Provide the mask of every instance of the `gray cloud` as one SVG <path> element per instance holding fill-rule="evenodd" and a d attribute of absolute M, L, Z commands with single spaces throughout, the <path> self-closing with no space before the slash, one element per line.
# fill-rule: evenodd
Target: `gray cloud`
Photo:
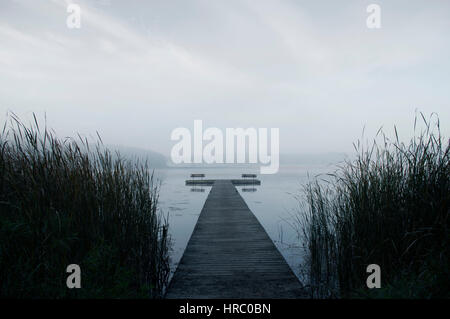
<path fill-rule="evenodd" d="M 149 148 L 168 154 L 171 146 L 170 131 L 181 126 L 192 128 L 194 119 L 202 119 L 205 127 L 280 127 L 281 152 L 348 151 L 365 126 L 369 136 L 382 125 L 389 128 L 395 123 L 406 136 L 411 133 L 414 110 L 440 113 L 445 135 L 449 136 L 449 126 L 444 122 L 449 119 L 450 49 L 448 38 L 450 5 L 448 1 L 378 1 L 382 9 L 382 29 L 370 30 L 366 28 L 366 7 L 372 1 L 205 1 L 73 1 L 82 7 L 82 26 L 80 30 L 70 30 L 65 26 L 67 1 L 0 1 L 0 113 L 2 118 L 8 109 L 27 118 L 34 111 L 41 115 L 46 111 L 49 122 L 61 135 L 72 135 L 76 132 L 91 134 L 98 130 L 107 143 Z"/>

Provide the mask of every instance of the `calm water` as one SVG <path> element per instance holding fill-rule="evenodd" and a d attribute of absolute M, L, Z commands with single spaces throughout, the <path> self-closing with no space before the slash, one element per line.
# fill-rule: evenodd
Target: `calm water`
<path fill-rule="evenodd" d="M 302 242 L 297 230 L 293 225 L 293 217 L 298 214 L 299 202 L 295 199 L 295 195 L 301 195 L 302 187 L 308 182 L 308 173 L 310 179 L 316 175 L 330 172 L 334 168 L 329 165 L 310 165 L 306 166 L 289 166 L 281 167 L 278 173 L 273 175 L 257 175 L 261 182 L 261 186 L 255 186 L 256 191 L 249 186 L 241 186 L 237 188 L 249 207 L 255 215 L 297 276 L 300 278 L 300 264 L 302 260 Z M 210 191 L 210 187 L 195 187 L 185 186 L 185 180 L 189 179 L 190 173 L 204 173 L 207 179 L 221 178 L 226 179 L 240 178 L 242 173 L 259 173 L 255 170 L 230 168 L 219 168 L 199 169 L 188 168 L 184 169 L 161 169 L 155 173 L 162 182 L 160 194 L 160 206 L 162 210 L 169 218 L 169 228 L 173 243 L 171 255 L 171 267 L 174 271 L 186 247 L 204 203 Z"/>

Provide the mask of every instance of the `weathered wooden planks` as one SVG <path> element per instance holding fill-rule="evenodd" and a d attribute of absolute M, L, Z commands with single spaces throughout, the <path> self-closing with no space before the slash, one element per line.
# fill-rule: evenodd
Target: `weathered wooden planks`
<path fill-rule="evenodd" d="M 300 283 L 257 219 L 253 214 L 230 180 L 216 180 L 205 203 L 186 249 L 167 291 L 166 298 L 296 298 L 305 297 L 305 293 Z"/>
<path fill-rule="evenodd" d="M 203 180 L 186 180 L 185 183 L 186 186 L 213 186 L 216 180 L 212 179 L 205 179 Z M 237 186 L 254 185 L 260 185 L 261 181 L 257 179 L 231 179 L 233 180 L 229 180 L 232 184 Z"/>

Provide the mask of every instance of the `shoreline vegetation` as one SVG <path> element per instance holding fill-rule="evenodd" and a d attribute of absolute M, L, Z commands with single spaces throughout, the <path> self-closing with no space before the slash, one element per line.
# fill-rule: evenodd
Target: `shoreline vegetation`
<path fill-rule="evenodd" d="M 449 229 L 450 201 L 450 144 L 441 134 L 438 119 L 432 124 L 433 117 L 427 120 L 420 114 L 426 128 L 418 134 L 416 128 L 417 116 L 414 125 L 415 135 L 407 145 L 399 141 L 395 128 L 395 140 L 389 140 L 380 129 L 378 136 L 382 137 L 382 144 L 375 142 L 368 148 L 358 142 L 355 146 L 358 156 L 341 164 L 335 173 L 326 176 L 324 180 L 312 180 L 304 189 L 303 207 L 298 216 L 297 223 L 304 236 L 306 257 L 304 269 L 311 298 L 450 298 Z M 381 267 L 381 289 L 368 289 L 366 285 L 368 274 L 365 267 L 374 263 Z"/>
<path fill-rule="evenodd" d="M 53 131 L 39 126 L 38 120 L 26 126 L 12 113 L 0 133 L 0 297 L 17 298 L 163 298 L 170 274 L 169 254 L 171 244 L 167 219 L 159 212 L 158 201 L 160 184 L 155 179 L 144 156 L 127 159 L 119 152 L 113 153 L 104 146 L 100 137 L 92 147 L 86 139 L 58 139 Z M 396 140 L 390 140 L 379 130 L 383 142 L 366 147 L 358 142 L 355 146 L 358 156 L 345 159 L 334 174 L 308 182 L 299 201 L 302 208 L 297 217 L 297 225 L 302 233 L 306 257 L 302 264 L 307 287 L 312 298 L 448 298 L 450 282 L 449 266 L 450 160 L 450 144 L 440 133 L 439 120 L 432 124 L 421 115 L 426 127 L 406 144 L 399 141 L 396 130 Z M 81 267 L 82 289 L 68 289 L 66 267 L 71 264 L 77 264 Z M 378 264 L 381 268 L 381 289 L 367 289 L 368 264 Z"/>
<path fill-rule="evenodd" d="M 101 138 L 93 148 L 85 138 L 59 140 L 51 130 L 39 127 L 38 120 L 26 127 L 15 115 L 10 115 L 1 132 L 0 141 L 0 297 L 35 298 L 161 298 L 169 277 L 169 255 L 170 241 L 167 221 L 158 211 L 158 197 L 159 185 L 154 179 L 146 162 L 131 161 L 102 147 Z M 77 264 L 81 267 L 82 289 L 68 289 L 66 285 L 67 274 L 66 267 L 70 264 Z"/>

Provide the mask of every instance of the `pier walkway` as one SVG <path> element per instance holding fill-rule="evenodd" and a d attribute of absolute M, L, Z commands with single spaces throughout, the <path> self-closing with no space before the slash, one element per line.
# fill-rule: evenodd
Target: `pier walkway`
<path fill-rule="evenodd" d="M 306 297 L 305 290 L 259 222 L 247 205 L 233 184 L 231 180 L 214 180 L 211 190 L 206 200 L 192 235 L 168 288 L 165 298 L 299 298 Z"/>

